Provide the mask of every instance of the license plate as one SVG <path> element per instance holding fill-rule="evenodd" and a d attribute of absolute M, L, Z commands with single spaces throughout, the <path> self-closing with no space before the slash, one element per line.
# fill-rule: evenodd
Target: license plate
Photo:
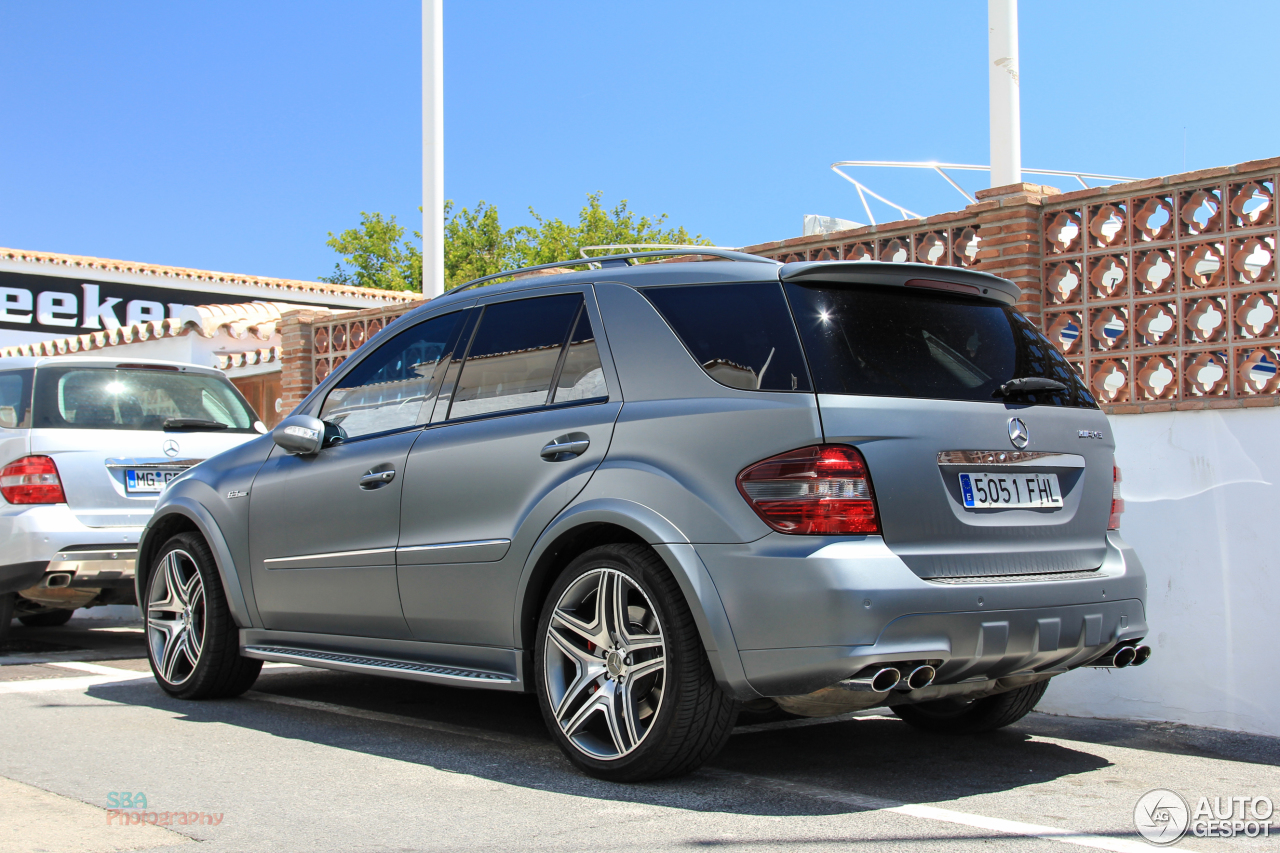
<path fill-rule="evenodd" d="M 1053 474 L 1028 474 L 984 473 L 963 473 L 959 475 L 964 506 L 971 508 L 1061 508 L 1063 504 L 1057 476 Z"/>
<path fill-rule="evenodd" d="M 161 492 L 167 483 L 179 476 L 183 472 L 171 470 L 139 469 L 125 469 L 125 490 L 127 494 L 157 494 Z"/>

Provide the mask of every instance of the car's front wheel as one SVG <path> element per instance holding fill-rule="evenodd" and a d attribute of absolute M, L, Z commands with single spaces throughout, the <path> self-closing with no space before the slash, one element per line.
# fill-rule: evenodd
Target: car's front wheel
<path fill-rule="evenodd" d="M 261 661 L 244 658 L 239 653 L 238 630 L 230 613 L 212 554 L 203 539 L 195 533 L 188 532 L 175 535 L 160 549 L 149 574 L 145 607 L 148 654 L 152 670 L 159 685 L 169 694 L 182 699 L 226 698 L 240 695 L 251 687 L 261 670 Z"/>
<path fill-rule="evenodd" d="M 739 705 L 717 686 L 690 612 L 673 577 L 655 553 L 641 545 L 603 545 L 581 555 L 566 568 L 549 593 L 540 619 L 535 657 L 536 679 L 541 710 L 550 731 L 569 759 L 588 774 L 612 781 L 638 781 L 678 775 L 695 769 L 722 748 L 732 729 Z"/>

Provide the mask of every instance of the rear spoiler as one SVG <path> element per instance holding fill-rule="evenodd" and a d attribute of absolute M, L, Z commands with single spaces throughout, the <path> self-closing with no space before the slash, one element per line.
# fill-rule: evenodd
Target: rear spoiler
<path fill-rule="evenodd" d="M 912 263 L 894 263 L 871 261 L 814 261 L 787 263 L 779 269 L 780 280 L 798 283 L 865 284 L 934 289 L 995 301 L 1012 306 L 1016 304 L 1022 292 L 1015 283 L 990 274 L 961 268 Z"/>

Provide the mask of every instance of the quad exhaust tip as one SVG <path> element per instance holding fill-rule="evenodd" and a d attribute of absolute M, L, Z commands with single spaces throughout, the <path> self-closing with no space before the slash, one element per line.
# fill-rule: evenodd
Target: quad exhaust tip
<path fill-rule="evenodd" d="M 1089 666 L 1100 668 L 1125 668 L 1131 666 L 1140 666 L 1150 659 L 1153 650 L 1147 645 L 1135 645 L 1133 646 L 1123 646 Z"/>
<path fill-rule="evenodd" d="M 840 686 L 846 689 L 862 692 L 886 693 L 895 687 L 902 679 L 902 673 L 895 667 L 884 667 L 877 669 L 869 668 L 863 671 L 865 674 L 839 682 Z"/>
<path fill-rule="evenodd" d="M 916 667 L 907 674 L 897 686 L 901 690 L 914 690 L 929 686 L 936 676 L 936 669 L 932 666 L 925 664 Z"/>

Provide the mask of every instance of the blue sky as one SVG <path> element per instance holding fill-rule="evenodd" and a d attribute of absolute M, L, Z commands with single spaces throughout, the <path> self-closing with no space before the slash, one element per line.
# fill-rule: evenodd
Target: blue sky
<path fill-rule="evenodd" d="M 864 220 L 855 190 L 827 168 L 839 159 L 988 161 L 985 2 L 593 2 L 446 0 L 446 195 L 466 206 L 483 199 L 498 206 L 505 224 L 527 223 L 529 205 L 544 215 L 573 218 L 591 190 L 685 226 L 727 246 L 798 236 L 806 212 Z M 417 229 L 421 178 L 420 5 L 412 0 L 181 3 L 0 0 L 0 176 L 0 245 L 306 279 L 333 268 L 325 235 L 356 224 L 360 211 L 382 211 Z M 1023 2 L 1021 8 L 1023 165 L 1147 177 L 1190 169 L 1280 155 L 1280 118 L 1272 104 L 1280 54 L 1274 49 L 1280 4 L 1261 2 Z M 868 170 L 859 176 L 887 197 L 925 214 L 958 208 L 964 201 L 935 175 Z M 969 188 L 985 186 L 985 174 L 971 174 Z"/>

